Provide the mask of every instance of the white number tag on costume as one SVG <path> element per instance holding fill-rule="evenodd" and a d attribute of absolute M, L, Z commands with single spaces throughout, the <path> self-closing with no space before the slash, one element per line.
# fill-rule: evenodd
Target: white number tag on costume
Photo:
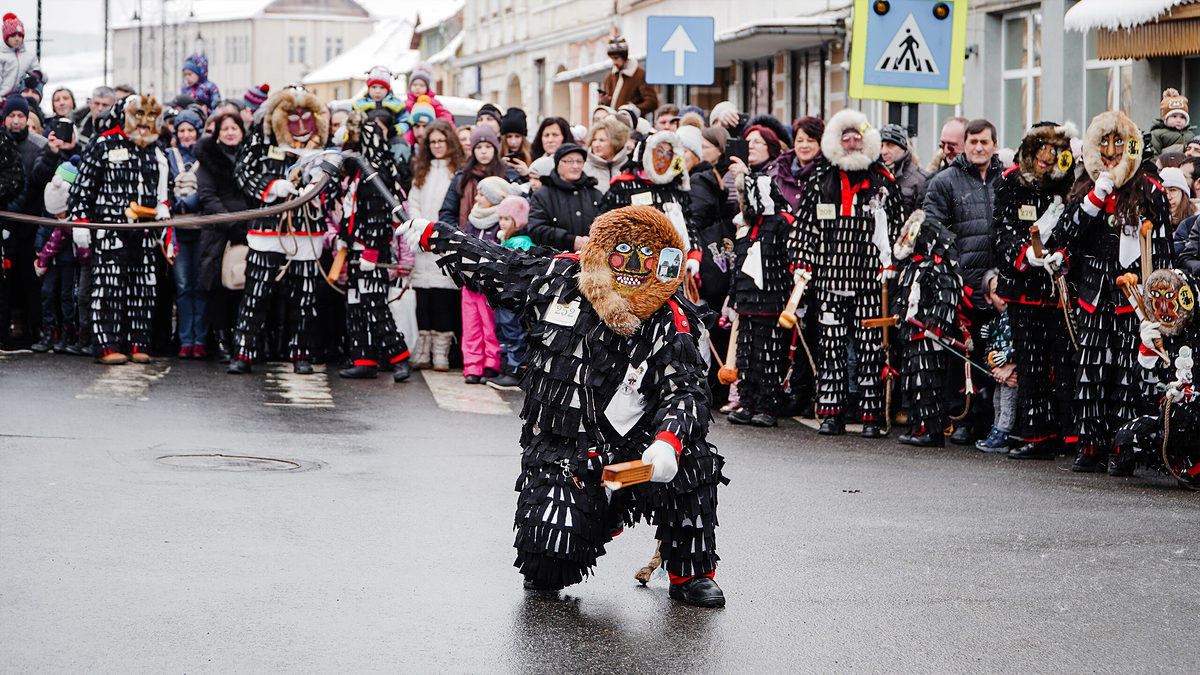
<path fill-rule="evenodd" d="M 274 160 L 286 160 L 286 153 L 279 147 L 274 145 L 269 147 L 268 154 L 268 158 Z"/>
<path fill-rule="evenodd" d="M 605 410 L 605 416 L 616 431 L 623 436 L 629 432 L 643 415 L 645 411 L 645 398 L 639 390 L 647 368 L 646 363 L 635 366 L 630 366 L 621 383 Z"/>
<path fill-rule="evenodd" d="M 1037 220 L 1036 208 L 1032 205 L 1023 205 L 1019 207 L 1018 215 L 1019 219 L 1025 221 L 1033 221 Z"/>
<path fill-rule="evenodd" d="M 817 204 L 816 215 L 819 220 L 834 220 L 836 217 L 836 210 L 834 204 Z"/>
<path fill-rule="evenodd" d="M 544 318 L 547 322 L 566 327 L 570 327 L 574 326 L 580 313 L 580 300 L 575 300 L 569 303 L 564 303 L 552 302 L 547 309 Z"/>
<path fill-rule="evenodd" d="M 113 162 L 120 162 L 129 161 L 130 155 L 127 148 L 115 148 L 108 151 L 107 156 L 108 161 Z"/>
<path fill-rule="evenodd" d="M 631 205 L 640 206 L 651 206 L 653 203 L 653 198 L 651 192 L 641 192 L 633 195 L 631 199 Z"/>

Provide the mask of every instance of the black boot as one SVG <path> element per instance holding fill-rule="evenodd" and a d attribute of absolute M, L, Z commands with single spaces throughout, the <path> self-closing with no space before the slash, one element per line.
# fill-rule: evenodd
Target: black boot
<path fill-rule="evenodd" d="M 314 370 L 310 361 L 306 359 L 299 359 L 293 362 L 293 373 L 305 375 L 313 374 Z"/>
<path fill-rule="evenodd" d="M 859 437 L 871 439 L 879 439 L 883 438 L 887 435 L 883 430 L 880 424 L 872 420 L 868 420 L 863 423 Z"/>
<path fill-rule="evenodd" d="M 956 426 L 949 438 L 950 442 L 956 445 L 973 445 L 974 443 L 969 430 L 965 424 L 960 426 Z"/>
<path fill-rule="evenodd" d="M 845 431 L 845 423 L 843 419 L 839 414 L 825 418 L 822 422 L 818 431 L 819 435 L 844 435 Z"/>
<path fill-rule="evenodd" d="M 31 345 L 30 349 L 36 353 L 45 353 L 51 350 L 54 335 L 53 330 L 49 329 L 43 328 L 37 340 Z"/>
<path fill-rule="evenodd" d="M 487 385 L 497 390 L 512 391 L 519 390 L 520 381 L 519 370 L 515 368 L 510 368 L 497 377 L 489 379 Z"/>
<path fill-rule="evenodd" d="M 406 381 L 411 375 L 412 371 L 411 358 L 406 358 L 393 364 L 393 381 L 397 383 Z"/>
<path fill-rule="evenodd" d="M 754 412 L 746 408 L 740 408 L 728 414 L 728 419 L 731 424 L 740 425 L 746 425 L 751 424 L 754 416 Z"/>
<path fill-rule="evenodd" d="M 343 378 L 352 379 L 376 379 L 379 370 L 376 365 L 355 365 L 339 371 L 339 376 Z M 300 362 L 295 362 L 298 368 Z"/>
<path fill-rule="evenodd" d="M 1080 450 L 1077 454 L 1074 462 L 1071 467 L 1071 472 L 1080 472 L 1084 473 L 1097 472 L 1104 472 L 1107 468 L 1107 454 L 1100 454 L 1096 452 L 1085 450 Z"/>
<path fill-rule="evenodd" d="M 1136 467 L 1136 463 L 1132 457 L 1132 452 L 1118 452 L 1111 455 L 1108 465 L 1107 470 L 1109 476 L 1120 477 L 1125 477 L 1132 476 Z"/>
<path fill-rule="evenodd" d="M 1055 439 L 1043 439 L 1043 440 L 1029 442 L 1012 449 L 1008 453 L 1008 458 L 1017 459 L 1052 460 L 1057 456 L 1058 450 L 1058 446 Z"/>
<path fill-rule="evenodd" d="M 229 330 L 221 330 L 216 332 L 218 359 L 219 363 L 228 363 L 232 360 L 231 341 L 231 335 Z"/>
<path fill-rule="evenodd" d="M 725 606 L 725 598 L 721 589 L 711 577 L 701 576 L 696 576 L 683 583 L 671 584 L 669 597 L 690 605 L 710 608 L 721 607 Z"/>
<path fill-rule="evenodd" d="M 759 427 L 773 427 L 777 426 L 777 419 L 773 414 L 766 412 L 760 412 L 753 415 L 750 420 L 751 425 Z"/>
<path fill-rule="evenodd" d="M 251 364 L 250 360 L 237 358 L 231 361 L 227 369 L 227 373 L 232 374 L 248 374 L 252 372 Z"/>
<path fill-rule="evenodd" d="M 925 425 L 919 425 L 913 427 L 910 433 L 903 436 L 899 439 L 901 443 L 908 445 L 919 447 L 945 447 L 945 435 L 939 430 L 933 430 Z"/>

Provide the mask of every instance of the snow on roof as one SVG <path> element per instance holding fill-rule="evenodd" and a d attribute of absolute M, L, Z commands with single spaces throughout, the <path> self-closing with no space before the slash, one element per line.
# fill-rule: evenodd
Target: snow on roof
<path fill-rule="evenodd" d="M 447 45 L 427 59 L 428 63 L 433 64 L 444 63 L 455 57 L 463 42 L 463 32 L 460 31 L 455 37 L 450 40 Z"/>
<path fill-rule="evenodd" d="M 1174 7 L 1194 2 L 1194 0 L 1081 0 L 1066 13 L 1064 19 L 1064 29 L 1083 32 L 1093 29 L 1102 28 L 1112 30 L 1127 29 L 1156 20 Z"/>
<path fill-rule="evenodd" d="M 409 49 L 412 33 L 412 23 L 402 19 L 387 19 L 380 22 L 373 33 L 360 43 L 304 77 L 301 81 L 305 84 L 361 79 L 365 81 L 367 71 L 376 66 L 384 66 L 395 74 L 409 73 L 420 57 L 417 51 Z"/>
<path fill-rule="evenodd" d="M 453 16 L 464 8 L 465 0 L 452 0 L 441 3 L 428 3 L 418 11 L 419 23 L 418 32 L 422 32 L 440 24 Z"/>

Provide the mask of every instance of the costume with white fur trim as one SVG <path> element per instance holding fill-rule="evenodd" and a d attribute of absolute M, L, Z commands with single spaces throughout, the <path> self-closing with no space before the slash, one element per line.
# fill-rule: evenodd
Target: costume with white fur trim
<path fill-rule="evenodd" d="M 963 341 L 964 333 L 959 314 L 963 293 L 963 280 L 957 259 L 953 254 L 954 238 L 949 229 L 937 222 L 911 219 L 905 228 L 920 227 L 910 240 L 902 235 L 893 250 L 897 262 L 901 267 L 896 285 L 895 312 L 899 319 L 900 378 L 904 409 L 909 413 L 912 436 L 940 438 L 949 423 L 945 392 L 948 355 L 937 341 L 925 336 L 926 329 L 938 336 Z M 909 318 L 919 321 L 925 328 L 918 328 Z"/>
<path fill-rule="evenodd" d="M 695 235 L 694 226 L 688 217 L 690 210 L 690 177 L 685 167 L 682 142 L 674 131 L 657 131 L 637 145 L 629 162 L 621 174 L 615 177 L 601 201 L 600 208 L 603 213 L 624 206 L 652 206 L 665 213 L 685 241 L 684 253 L 699 260 L 700 251 L 691 252 L 692 241 L 700 241 Z M 655 167 L 656 150 L 662 152 L 665 166 Z M 669 160 L 664 157 L 669 148 Z"/>
<path fill-rule="evenodd" d="M 790 235 L 796 221 L 777 185 L 767 173 L 747 174 L 742 194 L 744 225 L 738 229 L 734 244 L 735 265 L 728 302 L 739 314 L 737 352 L 738 392 L 742 408 L 749 413 L 779 414 L 784 382 L 789 366 L 789 350 L 793 336 L 792 330 L 782 328 L 778 321 L 794 285 L 793 274 L 797 261 L 796 238 Z"/>
<path fill-rule="evenodd" d="M 1087 129 L 1083 146 L 1083 159 L 1086 172 L 1074 185 L 1058 227 L 1063 229 L 1073 273 L 1078 280 L 1078 350 L 1075 363 L 1074 412 L 1079 437 L 1074 470 L 1089 471 L 1101 468 L 1110 450 L 1117 427 L 1144 411 L 1154 399 L 1155 379 L 1135 363 L 1139 341 L 1137 317 L 1116 282 L 1117 276 L 1130 272 L 1140 275 L 1140 228 L 1146 220 L 1151 222 L 1152 267 L 1170 267 L 1172 254 L 1168 202 L 1162 189 L 1140 170 L 1141 136 L 1135 124 L 1123 113 L 1111 111 L 1099 114 Z M 1109 158 L 1110 167 L 1102 155 L 1101 143 L 1104 138 L 1117 139 Z M 1103 194 L 1105 184 L 1113 185 L 1112 194 Z"/>
<path fill-rule="evenodd" d="M 704 338 L 698 310 L 678 292 L 682 269 L 678 265 L 670 282 L 652 271 L 664 247 L 679 248 L 681 241 L 669 222 L 651 207 L 630 207 L 600 215 L 592 226 L 589 244 L 579 253 L 547 258 L 472 237 L 445 223 L 423 225 L 422 247 L 442 255 L 439 264 L 460 284 L 484 294 L 492 305 L 520 312 L 528 332 L 521 439 L 523 453 L 516 518 L 516 565 L 533 588 L 560 588 L 583 580 L 616 532 L 644 518 L 656 525 L 665 569 L 676 578 L 711 576 L 718 560 L 715 543 L 717 492 L 723 461 L 706 439 L 710 413 L 705 364 L 700 351 Z M 637 484 L 607 495 L 600 476 L 603 465 L 637 459 L 657 440 L 671 444 L 678 453 L 678 472 L 670 482 Z M 618 291 L 617 271 L 643 269 L 650 268 L 644 283 L 633 292 Z M 653 254 L 644 258 L 643 246 Z"/>
<path fill-rule="evenodd" d="M 133 95 L 119 101 L 98 125 L 99 136 L 84 149 L 76 179 L 70 193 L 68 219 L 92 223 L 129 223 L 126 211 L 132 203 L 159 211 L 159 217 L 167 217 L 168 179 L 167 158 L 156 144 L 161 108 L 153 97 Z M 148 228 L 133 230 L 96 229 L 91 231 L 90 240 L 93 253 L 90 308 L 94 341 L 101 355 L 147 353 L 150 342 L 151 319 L 157 283 L 154 257 L 159 249 L 157 235 Z"/>
<path fill-rule="evenodd" d="M 894 179 L 879 160 L 880 135 L 859 112 L 847 109 L 836 114 L 827 126 L 822 139 L 823 156 L 807 180 L 798 207 L 795 234 L 799 239 L 801 261 L 813 270 L 812 290 L 821 306 L 817 319 L 823 328 L 818 349 L 819 386 L 819 416 L 841 420 L 847 395 L 847 341 L 855 340 L 862 421 L 882 428 L 885 407 L 884 356 L 881 350 L 879 329 L 862 327 L 863 319 L 878 317 L 881 311 L 879 270 L 891 266 L 891 246 L 901 226 L 902 199 Z M 862 134 L 863 151 L 849 154 L 841 146 L 842 133 L 851 129 Z"/>
<path fill-rule="evenodd" d="M 376 191 L 376 186 L 367 183 L 365 174 L 360 170 L 344 179 L 340 195 L 342 206 L 339 236 L 348 249 L 347 260 L 346 318 L 349 354 L 354 366 L 378 366 L 381 361 L 395 364 L 409 357 L 409 349 L 388 307 L 389 271 L 379 266 L 369 270 L 361 268 L 360 261 L 388 264 L 394 262 L 393 247 L 395 227 L 389 202 Z M 355 110 L 346 121 L 347 131 L 344 149 L 360 153 L 395 197 L 402 203 L 405 199 L 394 160 L 377 126 L 366 122 L 365 115 Z"/>
<path fill-rule="evenodd" d="M 319 258 L 323 250 L 326 227 L 324 216 L 326 199 L 333 193 L 331 187 L 326 193 L 287 215 L 256 220 L 246 236 L 250 251 L 247 257 L 246 283 L 234 332 L 234 357 L 249 364 L 259 357 L 260 341 L 265 329 L 271 297 L 284 291 L 288 308 L 286 325 L 289 357 L 292 361 L 310 361 L 315 347 L 318 327 L 316 293 L 320 275 Z M 285 197 L 276 193 L 277 183 L 290 181 L 289 170 L 298 160 L 295 150 L 314 150 L 323 148 L 328 134 L 328 122 L 323 105 L 317 97 L 299 87 L 288 87 L 272 95 L 260 108 L 239 152 L 235 167 L 235 179 L 253 206 L 263 206 Z"/>
<path fill-rule="evenodd" d="M 1031 226 L 1037 224 L 1042 232 L 1042 244 L 1046 255 L 1066 249 L 1066 227 L 1057 227 L 1055 200 L 1065 201 L 1075 179 L 1076 162 L 1070 151 L 1070 139 L 1076 134 L 1073 126 L 1041 121 L 1029 130 L 1017 150 L 1017 165 L 1007 170 L 996 183 L 994 209 L 994 239 L 999 272 L 996 294 L 1007 302 L 1018 378 L 1018 422 L 1012 434 L 1031 442 L 1040 442 L 1062 436 L 1064 425 L 1069 425 L 1072 375 L 1070 344 L 1064 313 L 1059 307 L 1053 277 L 1046 268 L 1030 265 Z M 1037 155 L 1044 146 L 1054 147 L 1054 157 L 1047 166 L 1038 160 Z"/>

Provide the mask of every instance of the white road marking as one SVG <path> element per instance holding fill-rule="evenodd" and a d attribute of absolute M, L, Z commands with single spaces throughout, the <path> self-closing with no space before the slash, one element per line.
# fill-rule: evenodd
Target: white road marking
<path fill-rule="evenodd" d="M 165 361 L 160 360 L 145 364 L 129 363 L 117 366 L 100 366 L 101 370 L 100 376 L 84 391 L 76 395 L 76 399 L 132 400 L 143 401 L 148 400 L 147 392 L 151 384 L 165 377 L 171 370 L 171 366 Z"/>
<path fill-rule="evenodd" d="M 324 365 L 313 365 L 314 373 L 309 375 L 294 374 L 292 363 L 272 363 L 267 366 L 265 389 L 269 397 L 276 400 L 267 400 L 266 405 L 307 408 L 334 408 L 334 403 Z"/>
<path fill-rule="evenodd" d="M 485 385 L 472 385 L 466 384 L 460 372 L 440 372 L 429 370 L 420 371 L 425 382 L 440 408 L 447 411 L 494 415 L 513 415 L 514 411 L 508 403 L 504 401 L 496 391 Z"/>

